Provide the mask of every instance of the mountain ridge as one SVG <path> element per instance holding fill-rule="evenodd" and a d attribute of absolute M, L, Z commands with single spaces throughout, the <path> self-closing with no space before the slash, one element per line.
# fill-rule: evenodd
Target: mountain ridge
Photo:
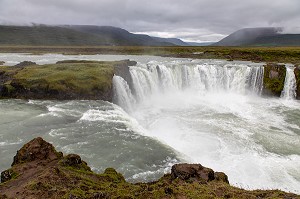
<path fill-rule="evenodd" d="M 279 27 L 262 27 L 260 28 L 246 28 L 238 30 L 229 35 L 218 42 L 215 43 L 210 46 L 300 46 L 300 34 L 282 34 L 283 28 Z"/>
<path fill-rule="evenodd" d="M 121 28 L 110 26 L 81 25 L 60 25 L 56 26 L 52 25 L 37 25 L 35 24 L 31 26 L 0 25 L 0 46 L 9 45 L 45 46 L 178 46 L 189 46 L 191 45 L 177 38 L 166 38 L 154 37 L 144 34 L 135 34 Z"/>

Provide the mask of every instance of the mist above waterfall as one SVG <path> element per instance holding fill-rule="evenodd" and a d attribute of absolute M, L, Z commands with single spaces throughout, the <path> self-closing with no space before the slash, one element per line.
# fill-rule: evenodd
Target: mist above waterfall
<path fill-rule="evenodd" d="M 222 60 L 204 60 L 172 59 L 170 60 L 162 60 L 140 61 L 137 66 L 130 66 L 130 72 L 133 82 L 131 91 L 126 83 L 121 77 L 115 76 L 113 81 L 119 83 L 115 85 L 118 102 L 130 95 L 130 99 L 125 99 L 120 105 L 145 128 L 144 134 L 173 148 L 184 161 L 207 165 L 215 169 L 225 171 L 230 177 L 231 183 L 244 188 L 256 189 L 275 188 L 296 192 L 300 192 L 300 176 L 296 169 L 300 166 L 300 152 L 298 148 L 300 144 L 300 128 L 299 117 L 299 103 L 293 100 L 295 96 L 295 77 L 293 73 L 293 66 L 287 65 L 287 72 L 284 89 L 281 99 L 261 97 L 263 86 L 264 68 L 262 63 L 240 62 L 229 62 Z"/>

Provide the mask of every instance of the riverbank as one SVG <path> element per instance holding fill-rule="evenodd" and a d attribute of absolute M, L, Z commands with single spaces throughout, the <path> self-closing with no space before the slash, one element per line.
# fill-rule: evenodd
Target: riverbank
<path fill-rule="evenodd" d="M 90 167 L 76 154 L 64 155 L 60 152 L 56 151 L 52 144 L 48 143 L 41 138 L 35 138 L 23 146 L 14 157 L 11 169 L 1 172 L 0 199 L 19 198 L 103 198 L 243 198 L 247 199 L 252 198 L 300 198 L 298 195 L 277 190 L 258 190 L 250 191 L 234 187 L 229 185 L 227 175 L 221 172 L 216 172 L 199 164 L 179 164 L 172 167 L 171 173 L 165 175 L 155 182 L 133 184 L 125 181 L 124 177 L 113 168 L 108 168 L 101 174 L 97 174 L 91 171 Z"/>
<path fill-rule="evenodd" d="M 128 70 L 128 65 L 135 65 L 136 63 L 128 60 L 112 62 L 82 61 L 78 60 L 69 60 L 67 61 L 60 61 L 55 64 L 39 65 L 33 62 L 25 61 L 13 67 L 9 66 L 0 66 L 0 97 L 3 98 L 28 99 L 45 99 L 68 100 L 76 99 L 85 100 L 99 100 L 112 101 L 112 81 L 113 75 L 117 74 L 125 78 L 124 71 Z"/>
<path fill-rule="evenodd" d="M 216 59 L 239 60 L 244 60 L 256 62 L 266 62 L 287 63 L 291 63 L 297 66 L 300 66 L 300 47 L 213 47 L 209 46 L 199 47 L 153 47 L 131 46 L 97 46 L 99 47 L 85 46 L 70 47 L 60 46 L 39 46 L 41 47 L 33 46 L 0 46 L 0 53 L 23 53 L 40 54 L 53 53 L 70 55 L 89 54 L 104 54 L 127 55 L 151 55 L 172 57 L 202 59 Z"/>

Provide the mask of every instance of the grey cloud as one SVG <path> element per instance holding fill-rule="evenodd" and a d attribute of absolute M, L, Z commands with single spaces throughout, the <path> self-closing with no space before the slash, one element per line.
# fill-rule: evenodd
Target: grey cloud
<path fill-rule="evenodd" d="M 33 23 L 52 24 L 73 24 L 106 25 L 121 27 L 133 32 L 138 32 L 167 34 L 187 40 L 206 41 L 217 40 L 238 29 L 249 27 L 255 27 L 278 26 L 286 27 L 286 30 L 296 30 L 300 20 L 300 0 L 294 0 L 207 0 L 153 0 L 149 1 L 141 0 L 53 0 L 49 1 L 45 0 L 0 0 L 0 23 L 27 24 Z"/>

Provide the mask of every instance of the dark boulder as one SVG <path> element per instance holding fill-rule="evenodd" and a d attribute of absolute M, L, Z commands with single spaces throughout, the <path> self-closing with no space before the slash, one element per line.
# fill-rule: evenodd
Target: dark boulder
<path fill-rule="evenodd" d="M 21 148 L 14 157 L 14 159 L 12 165 L 13 166 L 21 163 L 34 161 L 37 160 L 47 160 L 51 161 L 62 157 L 62 153 L 57 152 L 52 144 L 49 143 L 45 141 L 40 137 L 39 137 L 32 140 Z"/>
<path fill-rule="evenodd" d="M 225 182 L 229 184 L 228 176 L 224 173 L 222 172 L 215 172 L 214 175 L 214 177 L 216 181 L 220 181 Z"/>
<path fill-rule="evenodd" d="M 66 166 L 68 166 L 76 169 L 88 171 L 91 171 L 91 169 L 87 164 L 86 162 L 82 161 L 81 157 L 79 155 L 75 154 L 70 154 L 66 156 L 60 161 L 61 165 Z"/>
<path fill-rule="evenodd" d="M 210 181 L 216 180 L 221 181 L 228 183 L 228 178 L 224 173 L 218 172 L 215 173 L 212 169 L 204 167 L 200 164 L 174 164 L 176 165 L 172 166 L 171 173 L 171 177 L 173 180 L 176 179 L 180 179 L 185 181 L 192 182 L 206 183 Z"/>
<path fill-rule="evenodd" d="M 4 61 L 0 61 L 0 66 L 4 64 L 6 63 Z"/>
<path fill-rule="evenodd" d="M 8 181 L 12 179 L 14 174 L 13 170 L 11 169 L 7 169 L 9 170 L 6 170 L 2 172 L 1 173 L 1 181 L 0 182 L 3 183 Z"/>

